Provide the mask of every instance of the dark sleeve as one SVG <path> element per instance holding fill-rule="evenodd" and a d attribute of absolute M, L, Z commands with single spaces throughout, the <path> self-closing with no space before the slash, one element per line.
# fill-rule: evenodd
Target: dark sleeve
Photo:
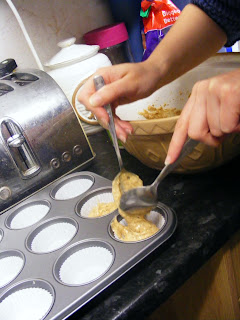
<path fill-rule="evenodd" d="M 190 0 L 172 0 L 173 3 L 182 11 L 185 6 L 190 3 Z"/>
<path fill-rule="evenodd" d="M 240 39 L 240 0 L 191 0 L 191 3 L 197 6 L 201 9 L 213 20 L 224 30 L 227 36 L 227 41 L 225 47 L 232 46 L 236 41 Z"/>

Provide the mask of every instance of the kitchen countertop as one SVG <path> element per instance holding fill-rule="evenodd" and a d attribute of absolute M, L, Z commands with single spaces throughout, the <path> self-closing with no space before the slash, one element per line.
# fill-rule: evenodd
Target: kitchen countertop
<path fill-rule="evenodd" d="M 172 237 L 105 290 L 67 319 L 74 320 L 88 320 L 92 319 L 103 320 L 144 319 L 152 313 L 159 305 L 165 301 L 219 249 L 223 246 L 240 227 L 240 211 L 239 190 L 234 182 L 240 179 L 239 156 L 227 164 L 207 172 L 192 175 L 172 174 L 165 178 L 159 187 L 158 193 L 159 201 L 174 209 L 178 219 L 178 226 Z M 106 130 L 89 137 L 89 140 L 96 155 L 95 159 L 87 169 L 112 181 L 118 172 L 118 164 L 113 147 L 106 132 Z M 126 169 L 139 175 L 145 185 L 151 184 L 160 172 L 147 167 L 132 156 L 125 150 L 121 150 L 124 165 Z"/>

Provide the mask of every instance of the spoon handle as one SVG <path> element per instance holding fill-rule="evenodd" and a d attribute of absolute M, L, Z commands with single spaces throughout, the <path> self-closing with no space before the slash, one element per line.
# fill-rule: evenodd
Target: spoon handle
<path fill-rule="evenodd" d="M 120 172 L 123 168 L 123 163 L 120 152 L 117 138 L 116 133 L 114 121 L 112 111 L 111 105 L 109 104 L 108 104 L 104 106 L 104 107 L 108 114 L 109 118 L 109 129 L 112 139 L 115 150 L 117 157 L 120 169 Z M 94 77 L 93 82 L 94 80 L 95 89 L 98 90 L 104 86 L 105 84 L 103 77 L 99 75 L 98 75 Z"/>
<path fill-rule="evenodd" d="M 185 143 L 179 156 L 175 162 L 171 164 L 167 165 L 162 169 L 160 173 L 152 184 L 151 187 L 151 188 L 156 189 L 159 184 L 168 174 L 174 170 L 182 159 L 192 152 L 194 148 L 199 142 L 195 140 L 191 139 L 187 139 L 189 140 Z"/>

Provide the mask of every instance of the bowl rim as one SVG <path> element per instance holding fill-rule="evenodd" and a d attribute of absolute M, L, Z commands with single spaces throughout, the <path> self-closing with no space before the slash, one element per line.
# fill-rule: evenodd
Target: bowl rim
<path fill-rule="evenodd" d="M 139 124 L 146 123 L 146 122 L 150 124 L 154 124 L 156 122 L 160 122 L 164 123 L 165 122 L 169 122 L 169 120 L 173 121 L 177 121 L 179 119 L 180 115 L 176 115 L 176 116 L 161 118 L 149 119 L 136 120 L 128 121 L 129 123 L 134 124 Z"/>

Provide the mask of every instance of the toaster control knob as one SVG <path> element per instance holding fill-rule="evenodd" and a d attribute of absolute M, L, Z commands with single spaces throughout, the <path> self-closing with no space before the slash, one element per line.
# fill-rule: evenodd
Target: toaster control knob
<path fill-rule="evenodd" d="M 1 187 L 0 190 L 0 199 L 2 200 L 6 200 L 10 198 L 12 194 L 11 189 L 9 187 L 5 186 L 3 187 Z"/>

